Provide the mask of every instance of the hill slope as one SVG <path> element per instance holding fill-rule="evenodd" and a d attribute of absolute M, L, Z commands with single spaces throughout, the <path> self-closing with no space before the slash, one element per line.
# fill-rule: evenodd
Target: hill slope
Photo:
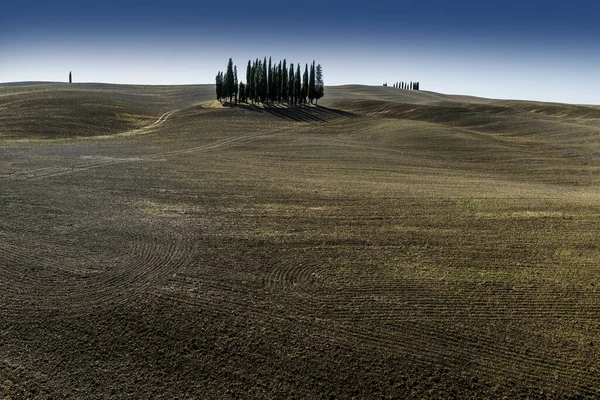
<path fill-rule="evenodd" d="M 85 140 L 0 140 L 0 398 L 130 399 L 135 398 L 460 398 L 597 398 L 600 388 L 599 268 L 600 188 L 596 107 L 485 99 L 359 86 L 329 88 L 321 107 L 252 106 L 214 107 L 201 103 L 212 98 L 212 86 L 159 88 L 102 86 L 20 85 L 0 87 L 0 97 L 21 128 L 28 119 L 45 119 L 16 104 L 7 104 L 7 97 L 98 132 L 109 135 L 121 128 L 104 126 L 93 118 L 115 119 L 115 105 L 153 120 L 168 110 L 180 109 L 146 135 L 115 135 Z M 50 137 L 41 128 L 9 137 Z"/>
<path fill-rule="evenodd" d="M 0 138 L 18 139 L 37 138 L 49 139 L 106 135 L 123 132 L 150 124 L 165 112 L 211 99 L 214 92 L 209 85 L 185 86 L 172 87 L 166 86 L 115 85 L 101 84 L 82 84 L 25 83 L 0 86 Z"/>

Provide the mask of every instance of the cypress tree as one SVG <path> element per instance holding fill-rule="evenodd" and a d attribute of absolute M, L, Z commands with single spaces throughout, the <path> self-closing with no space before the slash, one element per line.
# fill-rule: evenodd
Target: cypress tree
<path fill-rule="evenodd" d="M 263 64 L 262 77 L 262 86 L 261 99 L 263 103 L 264 103 L 268 96 L 268 72 L 267 67 L 266 58 L 265 56 Z"/>
<path fill-rule="evenodd" d="M 288 72 L 286 60 L 285 58 L 283 61 L 281 74 L 282 72 L 281 85 L 281 95 L 282 101 L 288 102 Z"/>
<path fill-rule="evenodd" d="M 258 97 L 258 70 L 259 66 L 258 64 L 258 60 L 257 58 L 253 64 L 252 76 L 253 84 L 253 93 L 252 91 L 253 96 L 252 99 L 253 103 L 257 101 Z"/>
<path fill-rule="evenodd" d="M 294 103 L 295 89 L 295 80 L 294 65 L 292 62 L 290 65 L 288 81 L 288 101 L 289 105 Z"/>
<path fill-rule="evenodd" d="M 273 67 L 273 82 L 272 95 L 272 99 L 274 102 L 278 100 L 279 94 L 279 72 L 278 65 L 275 63 Z"/>
<path fill-rule="evenodd" d="M 253 94 L 254 100 L 252 101 L 258 102 L 259 98 L 260 73 L 261 68 L 260 61 L 256 59 L 254 67 L 254 78 L 253 76 L 254 84 L 254 89 Z"/>
<path fill-rule="evenodd" d="M 235 83 L 234 82 L 233 63 L 231 58 L 230 58 L 228 63 L 227 70 L 225 77 L 225 85 L 227 93 L 224 97 L 229 97 L 229 101 L 231 102 L 233 98 L 234 94 Z"/>
<path fill-rule="evenodd" d="M 308 64 L 305 64 L 305 70 L 303 76 L 302 89 L 302 93 L 301 95 L 302 99 L 302 103 L 306 103 L 307 102 L 308 90 L 309 83 L 308 81 L 309 77 L 308 70 Z"/>
<path fill-rule="evenodd" d="M 278 75 L 277 66 L 276 62 L 273 66 L 272 71 L 272 77 L 271 82 L 272 84 L 270 90 L 270 95 L 272 103 L 277 101 L 277 85 Z"/>
<path fill-rule="evenodd" d="M 298 62 L 296 69 L 296 73 L 294 85 L 295 93 L 295 102 L 296 104 L 300 102 L 301 100 L 302 91 L 301 80 L 301 67 L 299 63 Z"/>
<path fill-rule="evenodd" d="M 278 67 L 278 72 L 277 91 L 277 98 L 279 103 L 281 103 L 282 99 L 282 94 L 283 86 L 282 81 L 283 83 L 283 76 L 282 63 L 280 60 Z"/>
<path fill-rule="evenodd" d="M 246 88 L 243 82 L 240 82 L 239 85 L 239 99 L 240 103 L 242 102 L 246 102 L 246 100 L 245 95 L 246 97 L 245 88 Z"/>
<path fill-rule="evenodd" d="M 71 85 L 72 81 L 72 73 L 70 70 L 69 75 L 69 82 Z"/>
<path fill-rule="evenodd" d="M 222 98 L 223 84 L 223 77 L 222 72 L 218 72 L 218 73 L 216 76 L 216 93 L 217 99 L 220 103 Z"/>
<path fill-rule="evenodd" d="M 315 97 L 315 62 L 313 59 L 313 63 L 311 65 L 310 70 L 310 74 L 308 92 L 309 102 L 312 104 Z"/>
<path fill-rule="evenodd" d="M 274 62 L 272 72 L 272 80 L 271 95 L 271 99 L 273 102 L 277 101 L 278 95 L 278 80 L 279 74 L 278 69 L 277 62 Z"/>
<path fill-rule="evenodd" d="M 227 101 L 226 100 L 229 96 L 229 89 L 228 76 L 226 72 L 222 74 L 222 82 L 223 80 L 222 87 L 222 97 L 223 101 Z"/>
<path fill-rule="evenodd" d="M 324 88 L 323 73 L 321 65 L 319 63 L 316 68 L 316 76 L 315 97 L 316 100 L 318 105 L 318 99 L 322 98 L 324 95 Z"/>
<path fill-rule="evenodd" d="M 271 92 L 273 85 L 272 78 L 273 80 L 271 56 L 269 59 L 267 74 L 267 84 L 266 91 L 268 100 L 272 100 L 271 96 Z"/>
<path fill-rule="evenodd" d="M 245 94 L 248 98 L 249 95 L 252 99 L 251 92 L 251 88 L 253 80 L 251 61 L 249 60 L 247 65 L 246 76 L 246 83 Z"/>
<path fill-rule="evenodd" d="M 238 93 L 239 87 L 238 83 L 237 70 L 237 66 L 234 66 L 234 86 L 235 104 L 239 103 L 238 102 Z"/>

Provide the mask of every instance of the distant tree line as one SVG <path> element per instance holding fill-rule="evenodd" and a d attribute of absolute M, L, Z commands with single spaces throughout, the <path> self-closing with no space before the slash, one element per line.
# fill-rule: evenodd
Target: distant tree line
<path fill-rule="evenodd" d="M 414 82 L 410 81 L 412 82 L 397 82 L 393 84 L 393 87 L 396 88 L 406 90 L 419 90 L 419 82 Z M 388 86 L 388 84 L 384 82 L 383 86 Z"/>
<path fill-rule="evenodd" d="M 260 103 L 273 102 L 293 104 L 316 104 L 324 95 L 323 71 L 320 64 L 316 65 L 314 60 L 311 65 L 305 64 L 304 73 L 301 73 L 301 65 L 290 64 L 289 69 L 285 59 L 273 65 L 270 57 L 268 61 L 265 56 L 264 60 L 256 59 L 255 61 L 249 60 L 246 69 L 246 83 L 238 81 L 237 66 L 235 66 L 230 57 L 225 74 L 220 70 L 216 76 L 216 94 L 218 102 L 229 99 L 229 102 L 245 102 Z"/>

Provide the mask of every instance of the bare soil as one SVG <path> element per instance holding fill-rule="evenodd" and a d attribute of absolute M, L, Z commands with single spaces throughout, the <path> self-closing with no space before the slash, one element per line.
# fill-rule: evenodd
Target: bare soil
<path fill-rule="evenodd" d="M 329 87 L 320 106 L 207 106 L 215 89 L 209 85 L 174 87 L 36 84 L 0 85 L 0 399 L 291 398 L 600 398 L 600 244 L 597 233 L 600 228 L 600 111 L 597 107 L 495 100 L 359 86 Z"/>

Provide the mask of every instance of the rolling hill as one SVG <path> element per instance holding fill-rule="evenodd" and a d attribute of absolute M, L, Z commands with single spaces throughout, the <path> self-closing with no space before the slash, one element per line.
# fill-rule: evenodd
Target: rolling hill
<path fill-rule="evenodd" d="M 319 106 L 221 106 L 213 102 L 213 85 L 161 87 L 77 84 L 28 83 L 0 85 L 0 398 L 124 398 L 597 398 L 600 390 L 598 267 L 600 215 L 599 107 L 479 98 L 354 85 L 329 87 Z"/>

